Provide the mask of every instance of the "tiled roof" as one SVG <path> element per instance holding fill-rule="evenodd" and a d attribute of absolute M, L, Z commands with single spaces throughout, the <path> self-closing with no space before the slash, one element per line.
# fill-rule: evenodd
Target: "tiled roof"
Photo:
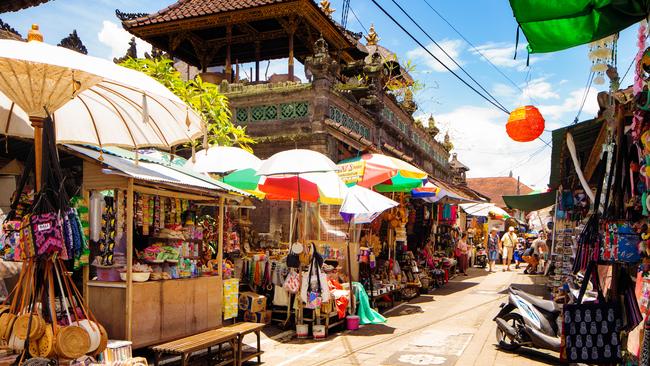
<path fill-rule="evenodd" d="M 502 208 L 507 207 L 502 197 L 504 195 L 517 195 L 517 179 L 513 177 L 489 177 L 487 178 L 467 178 L 467 183 L 470 188 L 490 198 L 491 202 Z M 533 192 L 533 189 L 520 182 L 519 185 L 519 194 L 524 195 Z"/>
<path fill-rule="evenodd" d="M 158 23 L 208 15 L 263 6 L 272 4 L 289 2 L 294 0 L 180 0 L 175 3 L 157 12 L 130 20 L 126 20 L 124 23 L 127 27 L 154 24 Z"/>
<path fill-rule="evenodd" d="M 0 3 L 0 13 L 16 11 L 26 8 L 39 5 L 50 0 L 2 0 Z"/>

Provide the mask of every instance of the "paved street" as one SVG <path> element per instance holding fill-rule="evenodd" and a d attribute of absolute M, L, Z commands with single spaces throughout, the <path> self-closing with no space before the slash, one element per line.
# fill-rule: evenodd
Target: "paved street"
<path fill-rule="evenodd" d="M 498 305 L 506 299 L 505 291 L 512 282 L 526 290 L 540 295 L 544 294 L 543 278 L 539 276 L 529 276 L 522 274 L 520 270 L 516 272 L 499 272 L 488 275 L 484 270 L 472 269 L 469 277 L 457 277 L 444 287 L 430 295 L 422 296 L 408 303 L 397 306 L 386 314 L 388 320 L 385 325 L 370 325 L 354 332 L 344 332 L 334 335 L 321 342 L 293 339 L 291 332 L 284 332 L 263 340 L 264 355 L 263 360 L 266 364 L 279 366 L 288 365 L 510 365 L 523 366 L 557 364 L 558 360 L 552 353 L 524 350 L 519 353 L 506 353 L 495 348 L 495 323 L 491 320 L 498 310 Z M 252 338 L 246 341 L 253 344 Z"/>

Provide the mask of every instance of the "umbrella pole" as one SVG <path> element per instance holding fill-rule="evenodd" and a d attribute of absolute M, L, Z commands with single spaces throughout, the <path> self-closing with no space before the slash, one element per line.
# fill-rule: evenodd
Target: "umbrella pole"
<path fill-rule="evenodd" d="M 45 122 L 45 118 L 33 116 L 29 118 L 33 128 L 34 128 L 34 138 L 35 160 L 35 190 L 37 193 L 40 189 L 42 184 L 42 167 L 43 145 L 42 134 L 43 130 L 43 126 Z"/>
<path fill-rule="evenodd" d="M 352 282 L 352 277 L 351 254 L 351 249 L 350 251 L 351 239 L 350 237 L 351 233 L 351 224 L 352 220 L 348 224 L 348 229 L 347 252 L 347 258 L 348 270 L 349 284 L 351 311 L 351 315 L 354 315 L 356 311 L 356 307 L 354 295 L 354 290 Z"/>
<path fill-rule="evenodd" d="M 294 201 L 292 197 L 291 199 L 290 212 L 289 232 L 289 245 L 293 244 L 292 243 L 294 227 Z"/>

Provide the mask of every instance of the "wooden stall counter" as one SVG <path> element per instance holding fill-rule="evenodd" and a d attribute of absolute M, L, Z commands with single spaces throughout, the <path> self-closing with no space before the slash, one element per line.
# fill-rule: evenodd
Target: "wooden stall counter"
<path fill-rule="evenodd" d="M 111 339 L 128 339 L 128 328 L 131 327 L 131 339 L 134 348 L 140 348 L 184 337 L 218 327 L 222 322 L 222 279 L 218 277 L 200 277 L 196 278 L 140 282 L 133 282 L 131 302 L 126 302 L 126 282 L 110 282 L 88 281 L 88 304 L 100 323 L 104 325 Z M 133 316 L 132 324 L 128 324 L 125 308 L 131 308 Z"/>

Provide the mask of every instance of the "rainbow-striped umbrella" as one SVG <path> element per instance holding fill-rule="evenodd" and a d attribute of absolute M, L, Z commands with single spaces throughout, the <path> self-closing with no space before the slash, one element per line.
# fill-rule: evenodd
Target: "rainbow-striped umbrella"
<path fill-rule="evenodd" d="M 409 192 L 415 188 L 421 187 L 427 177 L 427 173 L 412 165 L 400 159 L 380 154 L 373 154 L 369 153 L 350 159 L 342 161 L 338 164 L 341 168 L 338 173 L 342 180 L 349 186 L 357 184 L 367 188 L 372 188 L 376 191 L 381 192 Z"/>

